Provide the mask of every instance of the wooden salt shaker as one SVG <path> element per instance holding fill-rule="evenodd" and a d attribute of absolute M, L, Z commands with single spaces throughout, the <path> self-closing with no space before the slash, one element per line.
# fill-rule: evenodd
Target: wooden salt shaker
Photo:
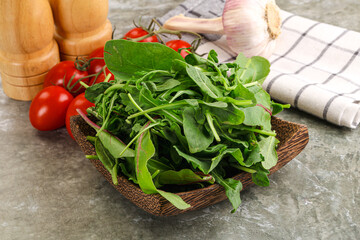
<path fill-rule="evenodd" d="M 105 45 L 106 41 L 111 40 L 112 34 L 112 26 L 110 22 L 107 18 L 108 10 L 108 0 L 49 0 L 53 10 L 56 29 L 55 30 L 55 38 L 59 45 L 61 60 L 74 60 L 78 57 L 86 57 L 94 50 Z"/>
<path fill-rule="evenodd" d="M 14 99 L 27 101 L 32 100 L 35 95 L 42 89 L 45 76 L 49 69 L 60 61 L 58 46 L 53 37 L 54 31 L 54 23 L 51 9 L 47 0 L 0 0 L 0 69 L 3 89 L 6 95 Z"/>

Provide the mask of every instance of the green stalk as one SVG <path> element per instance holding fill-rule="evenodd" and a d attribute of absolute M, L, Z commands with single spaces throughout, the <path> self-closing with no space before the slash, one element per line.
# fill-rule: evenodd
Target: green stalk
<path fill-rule="evenodd" d="M 241 130 L 247 130 L 249 131 L 258 133 L 263 135 L 272 136 L 276 136 L 276 133 L 274 132 L 265 131 L 260 129 L 258 129 L 247 127 L 242 127 Z"/>
<path fill-rule="evenodd" d="M 256 170 L 248 168 L 243 166 L 232 164 L 231 165 L 231 166 L 238 169 L 252 174 L 257 172 Z"/>
<path fill-rule="evenodd" d="M 217 142 L 220 142 L 221 140 L 217 132 L 213 123 L 213 119 L 210 113 L 207 112 L 205 115 L 206 115 L 206 118 L 211 130 L 212 131 L 215 138 Z"/>
<path fill-rule="evenodd" d="M 112 74 L 110 72 L 107 76 L 106 74 L 106 77 L 104 81 L 105 82 L 109 82 L 110 79 Z"/>
<path fill-rule="evenodd" d="M 119 155 L 119 158 L 123 155 L 126 150 L 131 146 L 133 142 L 137 140 L 141 135 L 142 134 L 146 131 L 160 124 L 160 122 L 156 122 L 156 123 L 151 124 L 147 127 L 140 131 L 126 146 Z"/>
<path fill-rule="evenodd" d="M 114 160 L 116 161 L 115 165 L 113 166 L 111 174 L 112 178 L 112 181 L 114 185 L 118 185 L 118 178 L 117 180 L 118 172 L 118 159 Z"/>
<path fill-rule="evenodd" d="M 256 80 L 255 82 L 247 83 L 249 84 L 244 84 L 243 86 L 247 88 L 252 86 L 259 85 L 259 84 Z"/>
<path fill-rule="evenodd" d="M 98 156 L 96 155 L 85 155 L 86 158 L 89 159 L 99 160 Z"/>
<path fill-rule="evenodd" d="M 110 117 L 115 100 L 117 96 L 118 95 L 114 94 L 111 99 L 110 103 L 109 110 L 106 117 L 103 119 L 105 119 L 101 127 L 97 133 L 97 136 L 102 132 L 106 125 Z M 105 107 L 104 104 L 104 100 L 103 103 L 103 107 Z"/>
<path fill-rule="evenodd" d="M 168 108 L 170 108 L 183 105 L 187 105 L 188 103 L 178 101 L 180 102 L 167 104 L 162 105 L 147 109 L 137 113 L 133 114 L 128 117 L 128 119 L 131 119 L 148 113 L 156 111 L 161 110 Z"/>
<path fill-rule="evenodd" d="M 150 121 L 154 123 L 156 122 L 151 116 L 146 113 L 143 112 L 145 112 L 136 102 L 133 98 L 131 94 L 129 93 L 128 92 L 128 96 L 130 100 L 134 105 L 140 112 L 140 113 L 144 113 L 144 114 Z"/>
<path fill-rule="evenodd" d="M 94 143 L 96 139 L 96 137 L 91 136 L 87 136 L 86 139 L 91 142 Z"/>
<path fill-rule="evenodd" d="M 85 83 L 81 81 L 79 82 L 84 88 L 88 88 L 90 86 Z"/>
<path fill-rule="evenodd" d="M 90 114 L 96 117 L 97 119 L 102 120 L 102 116 L 100 116 L 100 114 L 94 110 L 93 109 L 91 106 L 90 108 L 89 108 L 86 110 L 88 114 Z"/>
<path fill-rule="evenodd" d="M 147 78 L 153 74 L 160 73 L 162 73 L 166 75 L 170 75 L 171 77 L 171 75 L 168 71 L 162 70 L 154 70 L 152 71 L 151 71 L 147 73 L 143 76 L 137 80 L 136 81 L 136 86 L 139 87 L 139 84 L 145 81 L 146 79 Z"/>
<path fill-rule="evenodd" d="M 160 170 L 159 169 L 155 171 L 152 175 L 152 179 L 154 179 L 160 172 Z"/>
<path fill-rule="evenodd" d="M 116 90 L 121 89 L 126 85 L 124 84 L 115 84 L 105 90 L 104 94 L 106 94 L 110 92 Z M 109 73 L 108 77 L 110 75 Z"/>

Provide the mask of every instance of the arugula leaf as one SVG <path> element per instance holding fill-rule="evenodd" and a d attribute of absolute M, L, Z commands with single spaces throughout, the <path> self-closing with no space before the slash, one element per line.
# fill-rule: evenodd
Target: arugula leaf
<path fill-rule="evenodd" d="M 239 181 L 231 178 L 223 179 L 223 177 L 218 173 L 214 171 L 213 170 L 212 174 L 214 177 L 216 182 L 218 183 L 225 188 L 226 194 L 233 207 L 232 213 L 233 213 L 237 210 L 241 203 L 240 194 L 241 189 L 242 191 L 242 183 Z"/>
<path fill-rule="evenodd" d="M 242 83 L 245 84 L 253 82 L 257 82 L 260 84 L 262 84 L 266 78 L 270 71 L 270 64 L 268 60 L 264 58 L 257 56 L 255 56 L 249 59 L 245 57 L 241 52 L 237 57 L 234 63 L 241 69 L 236 73 L 236 79 Z"/>
<path fill-rule="evenodd" d="M 191 65 L 184 63 L 186 67 L 186 71 L 190 78 L 197 84 L 200 89 L 210 97 L 215 99 L 223 96 L 221 90 L 211 83 L 211 80 L 201 71 Z"/>
<path fill-rule="evenodd" d="M 255 165 L 251 168 L 256 170 L 256 172 L 252 174 L 252 181 L 257 185 L 267 187 L 265 186 L 269 186 L 269 180 L 267 175 L 270 173 L 267 169 L 263 168 L 261 164 L 259 163 Z"/>
<path fill-rule="evenodd" d="M 273 101 L 271 101 L 272 110 L 272 114 L 275 115 L 281 112 L 286 108 L 290 108 L 291 107 L 290 104 L 282 104 L 276 103 Z"/>
<path fill-rule="evenodd" d="M 208 105 L 203 107 L 206 109 L 210 112 L 212 116 L 215 116 L 220 123 L 231 125 L 237 125 L 242 124 L 245 118 L 245 114 L 242 110 L 231 103 L 226 105 L 228 106 L 226 107 L 218 107 L 210 106 Z"/>
<path fill-rule="evenodd" d="M 270 109 L 271 109 L 270 95 L 264 90 L 263 89 L 262 87 L 257 85 L 252 85 L 254 86 L 251 86 L 247 89 L 253 93 L 256 99 L 256 103 L 259 104 L 263 105 L 265 108 Z"/>
<path fill-rule="evenodd" d="M 220 162 L 225 156 L 225 155 L 230 154 L 234 159 L 240 163 L 243 163 L 244 159 L 243 160 L 243 156 L 239 148 L 227 148 L 229 149 L 224 149 L 224 150 L 219 152 L 219 153 L 216 157 L 212 158 L 212 161 L 209 172 L 210 172 L 215 169 Z"/>
<path fill-rule="evenodd" d="M 260 152 L 261 150 L 259 146 L 260 145 L 255 145 L 257 146 L 253 148 L 246 160 L 245 162 L 244 160 L 243 166 L 248 167 L 249 167 L 259 162 L 262 162 L 264 159 Z"/>
<path fill-rule="evenodd" d="M 110 172 L 111 172 L 114 164 L 115 159 L 112 157 L 103 145 L 99 139 L 100 138 L 96 138 L 95 143 L 95 147 L 97 155 L 99 159 L 103 164 L 106 169 Z"/>
<path fill-rule="evenodd" d="M 213 141 L 214 137 L 211 132 L 207 131 L 203 124 L 199 124 L 196 120 L 195 116 L 196 112 L 194 108 L 192 107 L 186 107 L 183 112 L 183 123 L 184 133 L 187 140 L 190 152 L 193 153 L 199 152 L 206 149 Z"/>
<path fill-rule="evenodd" d="M 104 146 L 106 146 L 107 150 L 111 153 L 112 156 L 116 158 L 120 157 L 120 154 L 126 146 L 126 145 L 117 138 L 111 134 L 105 131 L 101 131 L 98 136 Z M 128 148 L 122 155 L 121 157 L 134 157 L 134 150 L 130 148 Z"/>
<path fill-rule="evenodd" d="M 114 185 L 118 185 L 117 173 L 118 171 L 118 160 L 116 159 L 112 156 L 111 155 L 104 146 L 99 140 L 98 137 L 95 141 L 95 147 L 97 155 L 99 159 L 103 164 L 106 169 L 108 170 L 112 177 L 112 182 L 113 180 Z"/>
<path fill-rule="evenodd" d="M 196 169 L 197 169 L 201 170 L 204 174 L 208 174 L 210 169 L 211 163 L 209 160 L 202 160 L 195 157 L 187 154 L 181 151 L 177 146 L 173 146 L 179 155 L 185 159 Z"/>
<path fill-rule="evenodd" d="M 95 84 L 87 88 L 85 92 L 85 98 L 89 101 L 93 103 L 95 103 L 96 99 L 99 95 L 104 93 L 106 89 L 107 89 L 112 86 L 112 84 L 108 82 L 100 82 L 102 83 Z"/>
<path fill-rule="evenodd" d="M 161 195 L 175 206 L 180 209 L 185 209 L 191 206 L 185 202 L 177 195 L 160 190 L 155 187 L 152 177 L 148 169 L 147 165 L 149 160 L 155 153 L 155 148 L 151 140 L 149 130 L 147 130 L 140 136 L 136 142 L 135 153 L 135 163 L 136 175 L 138 183 L 143 192 L 148 194 L 157 193 Z"/>
<path fill-rule="evenodd" d="M 156 91 L 165 91 L 173 88 L 181 84 L 181 82 L 177 80 L 173 79 L 169 79 L 165 81 L 161 85 L 157 85 L 156 87 Z"/>
<path fill-rule="evenodd" d="M 248 126 L 260 126 L 262 130 L 263 129 L 269 131 L 271 131 L 271 115 L 261 107 L 259 106 L 253 106 L 255 107 L 242 108 L 243 113 L 244 111 L 245 117 L 243 124 L 244 124 Z"/>

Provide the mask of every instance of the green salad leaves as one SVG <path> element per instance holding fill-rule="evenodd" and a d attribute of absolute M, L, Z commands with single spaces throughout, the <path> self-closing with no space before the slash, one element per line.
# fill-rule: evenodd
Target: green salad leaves
<path fill-rule="evenodd" d="M 210 51 L 206 59 L 194 54 L 189 54 L 184 60 L 179 53 L 159 43 L 144 43 L 121 40 L 108 41 L 105 47 L 105 61 L 108 68 L 115 76 L 116 80 L 94 85 L 86 89 L 85 97 L 96 105 L 88 110 L 91 120 L 84 114 L 80 114 L 97 132 L 96 137 L 89 137 L 96 149 L 97 157 L 112 175 L 114 184 L 117 184 L 117 175 L 122 174 L 135 183 L 147 194 L 159 193 L 179 209 L 185 209 L 191 206 L 173 193 L 205 187 L 216 182 L 224 187 L 228 198 L 232 204 L 234 211 L 239 207 L 242 183 L 231 178 L 242 170 L 251 173 L 253 182 L 261 186 L 269 186 L 268 170 L 277 164 L 276 146 L 278 142 L 275 132 L 271 130 L 271 115 L 290 106 L 273 103 L 261 86 L 270 70 L 270 64 L 266 59 L 259 57 L 247 58 L 241 54 L 231 63 L 218 63 L 216 51 Z"/>

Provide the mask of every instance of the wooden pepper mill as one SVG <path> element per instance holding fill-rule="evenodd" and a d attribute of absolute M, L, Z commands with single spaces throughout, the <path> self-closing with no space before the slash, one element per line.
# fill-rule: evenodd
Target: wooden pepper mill
<path fill-rule="evenodd" d="M 7 96 L 14 99 L 27 101 L 32 100 L 35 95 L 42 89 L 45 76 L 49 69 L 60 61 L 58 45 L 53 37 L 54 33 L 54 23 L 51 9 L 48 0 L 0 0 L 0 70 L 3 90 Z"/>
<path fill-rule="evenodd" d="M 86 57 L 94 50 L 105 45 L 106 41 L 111 40 L 112 34 L 112 26 L 110 22 L 107 18 L 108 10 L 108 0 L 49 0 L 52 7 L 56 27 L 55 32 L 55 38 L 59 45 L 60 51 L 60 56 L 62 61 L 67 60 L 74 60 L 78 57 Z"/>

